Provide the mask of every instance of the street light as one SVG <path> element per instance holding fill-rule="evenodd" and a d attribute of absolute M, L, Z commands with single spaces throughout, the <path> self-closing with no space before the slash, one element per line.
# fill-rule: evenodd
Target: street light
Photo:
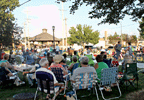
<path fill-rule="evenodd" d="M 55 49 L 55 37 L 54 36 L 55 26 L 52 26 L 53 34 L 53 39 L 54 51 Z"/>

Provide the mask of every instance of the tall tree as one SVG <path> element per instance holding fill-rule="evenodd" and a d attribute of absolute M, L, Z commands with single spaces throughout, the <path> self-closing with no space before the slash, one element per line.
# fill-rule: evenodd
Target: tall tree
<path fill-rule="evenodd" d="M 143 17 L 141 21 L 139 21 L 140 26 L 139 24 L 139 29 L 138 29 L 140 33 L 140 38 L 143 38 L 144 40 L 144 19 Z"/>
<path fill-rule="evenodd" d="M 119 41 L 121 40 L 119 35 L 115 32 L 114 35 L 111 35 L 107 38 L 109 39 L 109 43 L 113 44 L 114 45 Z"/>
<path fill-rule="evenodd" d="M 99 32 L 98 31 L 94 31 L 94 33 L 91 26 L 84 25 L 82 28 L 82 24 L 81 26 L 80 24 L 75 27 L 77 28 L 71 27 L 71 29 L 69 30 L 70 36 L 68 39 L 68 43 L 70 44 L 74 44 L 75 43 L 80 45 L 80 44 L 84 46 L 84 43 L 88 43 L 86 44 L 91 43 L 95 44 L 98 43 L 99 37 Z"/>
<path fill-rule="evenodd" d="M 17 0 L 1 0 L 0 3 L 1 7 L 0 8 L 0 43 L 5 46 L 8 46 L 12 44 L 12 41 L 13 43 L 15 38 L 16 40 L 15 35 L 20 32 L 18 32 L 19 30 L 16 24 L 14 23 L 15 19 L 13 14 L 12 13 L 12 12 L 15 8 L 19 6 L 19 1 Z"/>
<path fill-rule="evenodd" d="M 143 17 L 141 16 L 144 16 L 144 9 L 143 9 L 144 7 L 143 2 L 144 4 L 144 0 L 75 0 L 70 8 L 70 13 L 74 14 L 76 10 L 78 10 L 79 7 L 85 3 L 87 7 L 88 5 L 92 6 L 92 10 L 88 13 L 90 14 L 89 18 L 103 18 L 103 20 L 99 23 L 103 24 L 102 23 L 116 24 L 126 16 L 124 15 L 128 15 L 132 16 L 132 20 L 136 21 L 137 20 Z M 69 0 L 58 0 L 56 1 L 61 1 L 65 2 L 66 1 L 71 1 Z"/>

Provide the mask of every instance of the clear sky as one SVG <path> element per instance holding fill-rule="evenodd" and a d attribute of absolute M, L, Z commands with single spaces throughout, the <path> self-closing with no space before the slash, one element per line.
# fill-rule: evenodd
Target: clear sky
<path fill-rule="evenodd" d="M 55 3 L 56 0 L 31 0 L 31 1 L 15 9 L 13 13 L 16 19 L 17 19 L 16 23 L 17 22 L 19 26 L 24 27 L 24 22 L 25 22 L 27 18 L 27 14 L 26 11 L 28 11 L 29 25 L 29 31 L 30 37 L 34 36 L 40 33 L 41 33 L 43 28 L 47 28 L 49 34 L 53 34 L 52 31 L 52 26 L 55 26 L 55 36 L 59 38 L 62 38 L 62 11 L 60 11 L 62 8 L 62 4 Z M 93 31 L 98 30 L 100 33 L 100 37 L 104 37 L 104 32 L 107 31 L 108 31 L 108 35 L 113 34 L 116 32 L 120 35 L 121 33 L 121 24 L 113 25 L 115 24 L 110 25 L 108 24 L 96 25 L 103 19 L 90 19 L 88 13 L 91 9 L 93 7 L 84 5 L 79 8 L 75 13 L 74 15 L 70 14 L 69 6 L 71 6 L 73 0 L 66 2 L 63 6 L 65 11 L 64 12 L 64 18 L 67 18 L 67 30 L 69 30 L 73 25 L 74 27 L 78 24 L 82 24 L 82 25 L 86 24 L 92 26 Z M 129 16 L 127 16 L 121 21 L 122 25 L 122 33 L 139 36 L 138 27 L 139 29 L 139 24 L 138 22 L 134 22 L 130 19 L 131 17 Z M 24 2 L 28 0 L 19 0 L 20 4 L 24 3 Z M 26 33 L 28 33 L 27 28 L 26 29 Z M 69 37 L 69 34 L 68 35 Z"/>

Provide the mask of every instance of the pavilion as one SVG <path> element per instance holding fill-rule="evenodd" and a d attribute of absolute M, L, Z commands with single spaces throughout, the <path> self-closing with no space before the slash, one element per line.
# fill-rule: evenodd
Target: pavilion
<path fill-rule="evenodd" d="M 41 44 L 43 46 L 47 46 L 53 44 L 53 35 L 52 35 L 48 33 L 47 34 L 47 29 L 42 29 L 42 33 L 39 34 L 31 38 L 30 37 L 30 42 L 33 42 L 33 44 L 39 44 L 40 45 Z M 61 40 L 55 37 L 54 36 L 55 40 L 55 46 L 57 43 L 58 45 Z"/>

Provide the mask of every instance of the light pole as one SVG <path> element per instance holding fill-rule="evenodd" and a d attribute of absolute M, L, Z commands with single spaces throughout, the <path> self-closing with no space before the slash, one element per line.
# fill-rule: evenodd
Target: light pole
<path fill-rule="evenodd" d="M 53 34 L 53 39 L 54 51 L 55 49 L 55 37 L 54 36 L 55 26 L 52 26 Z"/>

